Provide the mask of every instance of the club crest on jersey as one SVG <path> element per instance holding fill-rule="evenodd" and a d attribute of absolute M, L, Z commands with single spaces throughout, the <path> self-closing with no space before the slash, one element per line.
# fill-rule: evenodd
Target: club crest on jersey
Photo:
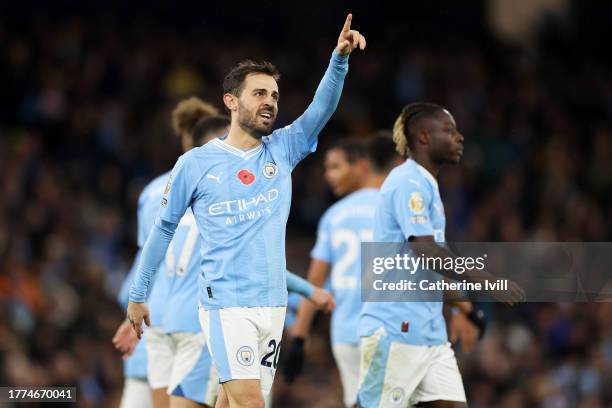
<path fill-rule="evenodd" d="M 424 209 L 424 201 L 422 196 L 420 192 L 414 192 L 410 194 L 409 202 L 409 206 L 413 213 L 418 214 L 422 213 Z"/>
<path fill-rule="evenodd" d="M 246 169 L 242 169 L 237 173 L 237 177 L 244 185 L 248 185 L 252 184 L 255 180 L 255 175 L 248 170 Z"/>
<path fill-rule="evenodd" d="M 278 168 L 276 164 L 270 162 L 266 162 L 264 166 L 263 171 L 264 176 L 269 179 L 276 175 L 278 171 Z"/>
<path fill-rule="evenodd" d="M 254 358 L 254 353 L 252 348 L 248 346 L 243 346 L 238 349 L 236 357 L 238 362 L 242 365 L 245 366 L 250 366 L 253 364 Z"/>
<path fill-rule="evenodd" d="M 398 405 L 402 403 L 404 399 L 405 395 L 404 389 L 400 387 L 396 387 L 391 390 L 389 397 L 391 403 L 395 405 Z"/>

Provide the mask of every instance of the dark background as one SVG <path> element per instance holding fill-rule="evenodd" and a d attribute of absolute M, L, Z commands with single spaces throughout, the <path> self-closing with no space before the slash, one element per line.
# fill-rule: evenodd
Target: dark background
<path fill-rule="evenodd" d="M 402 106 L 421 99 L 448 106 L 466 139 L 466 152 L 461 166 L 441 172 L 441 189 L 447 212 L 447 239 L 458 241 L 609 241 L 612 236 L 612 55 L 610 51 L 612 3 L 604 1 L 524 0 L 457 1 L 352 2 L 350 6 L 332 1 L 180 4 L 133 2 L 23 2 L 0 5 L 0 385 L 78 385 L 80 406 L 114 406 L 122 385 L 121 361 L 109 340 L 124 314 L 113 300 L 135 252 L 135 203 L 142 187 L 155 176 L 170 169 L 180 153 L 180 142 L 172 133 L 169 112 L 178 101 L 194 94 L 221 107 L 221 79 L 228 68 L 244 58 L 269 59 L 281 69 L 279 127 L 289 123 L 305 109 L 324 71 L 348 10 L 354 14 L 353 26 L 368 39 L 367 51 L 353 55 L 339 108 L 321 134 L 318 152 L 306 159 L 294 172 L 294 196 L 288 228 L 288 265 L 299 273 L 305 272 L 318 218 L 334 199 L 322 179 L 322 155 L 329 142 L 343 136 L 364 137 L 376 129 L 391 128 Z M 487 305 L 492 328 L 475 352 L 458 357 L 471 407 L 604 407 L 612 404 L 612 308 L 609 303 L 528 304 L 512 309 Z M 278 376 L 277 406 L 340 407 L 340 392 L 322 320 L 309 347 L 308 374 L 289 389 Z"/>

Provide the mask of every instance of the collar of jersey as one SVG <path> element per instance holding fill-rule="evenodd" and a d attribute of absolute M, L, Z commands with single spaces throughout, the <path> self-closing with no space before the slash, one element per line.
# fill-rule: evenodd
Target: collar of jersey
<path fill-rule="evenodd" d="M 258 153 L 263 147 L 263 142 L 258 146 L 248 150 L 242 150 L 230 145 L 226 143 L 220 139 L 214 139 L 212 142 L 220 148 L 230 153 L 242 158 L 247 159 Z"/>
<path fill-rule="evenodd" d="M 438 183 L 435 177 L 424 167 L 419 164 L 419 163 L 412 159 L 409 159 L 414 163 L 421 174 L 437 189 L 438 187 Z"/>

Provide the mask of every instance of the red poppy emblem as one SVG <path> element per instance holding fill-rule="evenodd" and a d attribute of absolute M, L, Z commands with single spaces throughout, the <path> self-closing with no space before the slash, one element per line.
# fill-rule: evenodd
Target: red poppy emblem
<path fill-rule="evenodd" d="M 245 185 L 249 185 L 255 181 L 255 175 L 247 170 L 248 169 L 241 169 L 237 174 L 238 179 Z"/>

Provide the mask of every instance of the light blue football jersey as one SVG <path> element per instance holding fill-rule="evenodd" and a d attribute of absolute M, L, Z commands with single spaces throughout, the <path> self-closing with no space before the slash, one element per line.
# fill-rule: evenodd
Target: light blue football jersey
<path fill-rule="evenodd" d="M 147 356 L 145 342 L 141 340 L 137 344 L 131 356 L 123 362 L 123 372 L 125 378 L 147 379 Z M 123 310 L 127 309 L 129 289 L 135 273 L 139 256 L 137 255 L 134 261 L 131 269 L 129 273 L 125 278 L 123 282 L 119 293 L 117 299 Z"/>
<path fill-rule="evenodd" d="M 401 243 L 413 236 L 433 236 L 436 242 L 444 242 L 445 220 L 444 209 L 439 192 L 437 181 L 427 170 L 412 159 L 408 159 L 405 163 L 393 169 L 382 186 L 376 208 L 374 232 L 374 241 Z M 443 302 L 364 302 L 360 320 L 360 336 L 370 336 L 382 326 L 393 341 L 416 345 L 435 345 L 447 342 L 446 326 L 442 313 Z M 415 276 L 434 275 L 439 279 L 439 274 L 429 271 L 417 271 Z M 407 332 L 402 332 L 402 322 L 408 322 Z"/>
<path fill-rule="evenodd" d="M 156 285 L 166 285 L 162 290 L 154 290 L 149 300 L 154 303 L 153 308 L 157 311 L 159 305 L 163 305 L 162 320 L 159 326 L 164 333 L 187 332 L 197 333 L 201 331 L 198 315 L 198 281 L 200 277 L 200 269 L 201 259 L 199 251 L 201 244 L 201 239 L 192 210 L 188 208 L 185 214 L 181 219 L 166 253 L 165 261 L 165 269 L 167 276 L 160 278 L 156 278 Z M 295 294 L 299 300 L 300 295 Z M 161 297 L 167 295 L 165 299 Z"/>
<path fill-rule="evenodd" d="M 206 310 L 231 307 L 286 306 L 287 298 L 285 263 L 285 233 L 292 193 L 291 172 L 300 160 L 316 148 L 318 135 L 337 106 L 348 67 L 348 57 L 341 57 L 334 53 L 329 66 L 315 94 L 314 99 L 303 115 L 291 124 L 264 137 L 260 145 L 245 152 L 217 139 L 182 155 L 173 169 L 162 199 L 157 224 L 177 225 L 188 207 L 192 208 L 201 238 L 201 255 L 200 302 Z M 146 250 L 130 293 L 130 300 L 142 301 L 142 294 L 148 285 L 156 254 Z M 154 237 L 151 247 L 157 249 L 157 241 Z"/>
<path fill-rule="evenodd" d="M 143 190 L 138 201 L 138 210 L 137 214 L 138 222 L 138 246 L 141 250 L 153 226 L 159 209 L 164 189 L 171 173 L 167 172 L 159 176 L 150 182 Z M 164 309 L 169 289 L 169 283 L 165 265 L 163 262 L 156 276 L 147 301 L 149 306 L 151 326 L 161 326 L 163 322 Z"/>
<path fill-rule="evenodd" d="M 167 271 L 168 293 L 162 324 L 162 329 L 165 333 L 182 332 L 189 332 L 196 333 L 201 331 L 198 315 L 198 283 L 201 258 L 199 252 L 201 245 L 201 241 L 194 215 L 190 208 L 181 219 L 168 249 L 165 259 L 165 270 Z"/>
<path fill-rule="evenodd" d="M 379 190 L 371 188 L 363 188 L 348 195 L 330 207 L 324 214 L 320 221 L 317 233 L 317 241 L 311 253 L 312 258 L 327 262 L 331 265 L 330 288 L 336 300 L 336 307 L 332 313 L 330 330 L 332 343 L 341 343 L 358 344 L 359 340 L 358 332 L 359 320 L 362 305 L 361 300 L 361 242 L 373 241 L 374 215 Z"/>

